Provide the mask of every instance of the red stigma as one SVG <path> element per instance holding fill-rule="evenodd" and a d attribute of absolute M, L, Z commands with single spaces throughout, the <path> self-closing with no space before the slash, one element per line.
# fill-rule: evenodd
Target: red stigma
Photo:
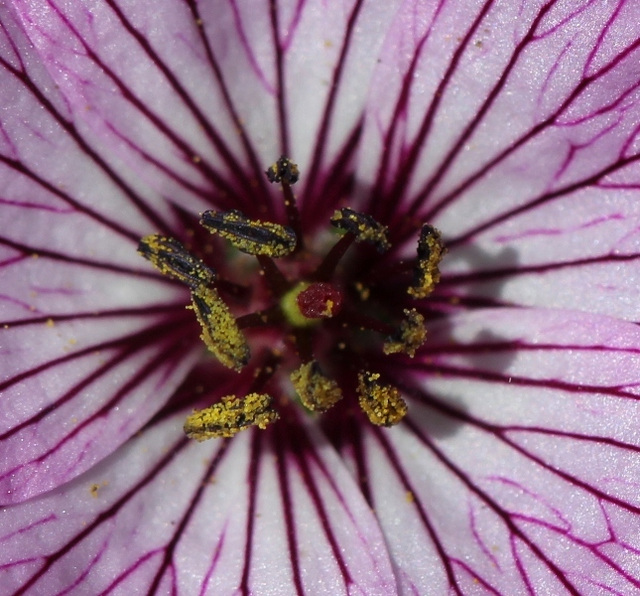
<path fill-rule="evenodd" d="M 304 317 L 312 319 L 333 317 L 339 313 L 342 307 L 343 295 L 341 291 L 331 284 L 323 282 L 311 283 L 306 289 L 299 293 L 296 299 L 301 313 Z"/>

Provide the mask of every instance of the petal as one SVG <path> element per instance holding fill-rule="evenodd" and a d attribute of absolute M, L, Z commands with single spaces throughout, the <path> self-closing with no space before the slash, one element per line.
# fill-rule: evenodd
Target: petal
<path fill-rule="evenodd" d="M 640 506 L 637 482 L 640 466 L 637 420 L 639 415 L 637 369 L 640 335 L 636 326 L 599 316 L 538 310 L 503 309 L 458 316 L 446 326 L 433 328 L 429 357 L 414 367 L 424 373 L 423 389 L 414 392 L 407 424 L 387 432 L 365 427 L 358 440 L 344 451 L 360 477 L 366 475 L 368 492 L 386 536 L 405 593 L 444 593 L 456 589 L 463 593 L 613 593 L 636 594 L 640 589 L 638 561 Z"/>
<path fill-rule="evenodd" d="M 627 25 L 639 19 L 638 5 L 626 2 L 539 2 L 526 3 L 433 3 L 425 11 L 414 11 L 410 2 L 400 11 L 390 29 L 372 83 L 364 127 L 359 172 L 361 183 L 372 187 L 370 206 L 381 219 L 429 221 L 443 231 L 450 253 L 443 263 L 444 282 L 454 285 L 446 296 L 472 304 L 510 304 L 581 309 L 637 320 L 635 304 L 640 210 L 638 206 L 640 93 L 637 65 L 640 54 L 640 39 L 637 29 Z"/>
<path fill-rule="evenodd" d="M 39 64 L 27 40 L 4 5 L 0 9 L 0 92 L 3 108 L 0 124 L 0 282 L 0 321 L 2 328 L 0 427 L 0 500 L 7 503 L 25 499 L 70 479 L 115 449 L 160 409 L 184 377 L 196 354 L 182 343 L 188 335 L 197 336 L 197 330 L 168 325 L 184 317 L 185 292 L 157 280 L 136 253 L 137 239 L 152 226 L 166 227 L 169 212 L 152 193 L 139 194 L 140 184 L 122 177 L 74 126 L 65 102 Z M 159 209 L 150 208 L 151 196 Z"/>
<path fill-rule="evenodd" d="M 355 484 L 334 453 L 318 435 L 299 426 L 289 427 L 290 433 L 246 432 L 232 441 L 190 442 L 180 435 L 183 416 L 170 418 L 152 427 L 88 473 L 48 495 L 2 511 L 0 577 L 5 590 L 100 593 L 108 590 L 127 593 L 227 594 L 245 592 L 290 594 L 313 593 L 350 594 L 389 594 L 396 590 L 383 539 L 372 512 L 359 494 Z"/>

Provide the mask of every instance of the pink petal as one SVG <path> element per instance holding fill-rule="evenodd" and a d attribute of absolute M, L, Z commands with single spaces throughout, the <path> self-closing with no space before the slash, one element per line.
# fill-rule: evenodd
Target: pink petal
<path fill-rule="evenodd" d="M 167 325 L 167 316 L 187 317 L 183 309 L 185 294 L 153 276 L 135 251 L 138 237 L 163 221 L 169 210 L 150 210 L 147 200 L 123 179 L 75 128 L 62 98 L 52 90 L 52 85 L 6 8 L 0 8 L 3 27 L 0 32 L 3 116 L 0 139 L 0 179 L 2 183 L 0 241 L 0 322 L 2 326 L 2 363 L 0 413 L 0 501 L 16 502 L 52 488 L 80 473 L 120 445 L 158 411 L 175 390 L 197 355 L 183 344 L 188 331 Z"/>
<path fill-rule="evenodd" d="M 360 183 L 371 187 L 370 207 L 381 217 L 401 221 L 408 216 L 432 223 L 443 231 L 450 251 L 442 266 L 448 297 L 468 303 L 497 304 L 574 308 L 636 320 L 637 271 L 640 209 L 637 197 L 640 142 L 640 87 L 637 66 L 640 55 L 638 30 L 627 25 L 640 19 L 636 3 L 573 2 L 481 3 L 440 2 L 417 12 L 409 3 L 399 11 L 389 31 L 372 82 L 361 146 Z"/>
<path fill-rule="evenodd" d="M 46 496 L 3 511 L 0 563 L 0 580 L 5 590 L 99 593 L 110 590 L 131 593 L 265 593 L 277 587 L 278 593 L 389 594 L 395 591 L 395 583 L 380 530 L 373 515 L 334 452 L 314 432 L 296 425 L 286 434 L 245 432 L 231 442 L 221 440 L 198 444 L 181 437 L 182 414 L 153 427 L 86 474 Z"/>
<path fill-rule="evenodd" d="M 640 472 L 637 420 L 640 414 L 637 367 L 640 333 L 636 326 L 599 316 L 558 311 L 501 309 L 454 317 L 447 326 L 434 327 L 427 359 L 414 367 L 424 374 L 423 390 L 413 396 L 408 422 L 388 432 L 365 427 L 360 440 L 344 450 L 359 478 L 366 474 L 371 503 L 384 530 L 404 593 L 444 593 L 457 588 L 463 593 L 517 594 L 532 592 L 596 594 L 603 593 L 631 594 L 640 591 L 637 562 L 640 549 L 638 479 Z"/>

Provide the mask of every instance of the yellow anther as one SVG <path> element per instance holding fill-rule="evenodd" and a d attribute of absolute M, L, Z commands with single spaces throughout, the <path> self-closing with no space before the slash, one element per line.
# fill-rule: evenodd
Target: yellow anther
<path fill-rule="evenodd" d="M 181 243 L 172 238 L 159 235 L 150 235 L 141 239 L 138 248 L 138 252 L 155 266 L 161 273 L 174 278 L 192 288 L 196 288 L 201 285 L 209 285 L 214 281 L 216 276 L 214 271 L 198 258 L 190 254 Z"/>
<path fill-rule="evenodd" d="M 232 437 L 240 431 L 255 425 L 264 430 L 271 423 L 278 419 L 278 413 L 271 408 L 272 399 L 268 394 L 251 393 L 242 399 L 232 395 L 224 396 L 221 401 L 205 409 L 195 411 L 185 420 L 184 431 L 187 436 L 200 442 L 211 438 Z"/>
<path fill-rule="evenodd" d="M 313 411 L 322 412 L 327 410 L 338 402 L 342 397 L 341 389 L 335 381 L 325 376 L 320 370 L 318 363 L 314 360 L 302 365 L 290 375 L 290 379 L 304 406 Z"/>
<path fill-rule="evenodd" d="M 287 158 L 283 156 L 276 162 L 267 169 L 266 174 L 269 181 L 273 183 L 283 182 L 290 185 L 295 184 L 299 178 L 299 170 L 297 165 Z"/>
<path fill-rule="evenodd" d="M 210 210 L 203 212 L 200 223 L 211 232 L 219 235 L 230 242 L 233 246 L 242 252 L 255 256 L 262 255 L 277 258 L 285 256 L 293 252 L 297 244 L 297 239 L 295 233 L 291 228 L 273 223 L 247 219 L 239 210 L 233 210 L 226 212 L 218 212 Z"/>
<path fill-rule="evenodd" d="M 400 422 L 407 412 L 407 406 L 396 387 L 379 382 L 380 374 L 367 371 L 358 373 L 358 389 L 360 406 L 372 423 L 379 426 L 392 426 Z"/>
<path fill-rule="evenodd" d="M 404 313 L 406 317 L 402 322 L 399 330 L 385 341 L 383 348 L 384 353 L 388 355 L 394 353 L 404 353 L 413 358 L 417 349 L 421 347 L 424 343 L 426 338 L 426 329 L 424 323 L 424 316 L 419 313 L 416 309 L 404 309 Z"/>
<path fill-rule="evenodd" d="M 379 223 L 370 215 L 359 213 L 349 208 L 343 208 L 336 211 L 330 220 L 332 225 L 353 234 L 358 242 L 364 241 L 373 244 L 380 253 L 385 252 L 390 246 L 387 237 L 387 228 Z"/>
<path fill-rule="evenodd" d="M 414 271 L 414 278 L 413 285 L 409 287 L 407 291 L 410 296 L 417 299 L 425 298 L 431 294 L 440 279 L 440 274 L 438 266 L 446 250 L 443 244 L 440 233 L 437 229 L 425 223 L 422 228 L 417 248 L 418 259 Z"/>
<path fill-rule="evenodd" d="M 214 288 L 209 288 L 202 286 L 191 292 L 192 302 L 192 307 L 202 328 L 202 339 L 209 349 L 223 365 L 238 371 L 248 362 L 250 355 L 249 347 L 244 336 L 238 327 L 231 313 Z"/>

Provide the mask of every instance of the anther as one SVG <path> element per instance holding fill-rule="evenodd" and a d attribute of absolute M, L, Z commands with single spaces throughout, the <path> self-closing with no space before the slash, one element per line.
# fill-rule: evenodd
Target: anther
<path fill-rule="evenodd" d="M 428 224 L 424 224 L 421 230 L 417 251 L 418 259 L 414 268 L 414 276 L 413 285 L 407 289 L 408 294 L 414 298 L 419 299 L 425 298 L 431 294 L 440 279 L 440 273 L 438 266 L 446 250 L 442 241 L 440 233 L 437 229 Z"/>
<path fill-rule="evenodd" d="M 184 424 L 184 431 L 187 436 L 200 442 L 211 438 L 232 437 L 239 432 L 251 426 L 256 426 L 263 429 L 278 419 L 278 413 L 271 407 L 272 399 L 268 394 L 252 393 L 243 398 L 238 398 L 233 395 L 224 396 L 221 401 L 207 408 L 194 411 L 186 420 Z"/>
<path fill-rule="evenodd" d="M 378 382 L 381 374 L 363 371 L 358 374 L 358 389 L 360 406 L 367 416 L 371 423 L 380 426 L 392 426 L 400 422 L 407 412 L 407 406 L 396 387 Z"/>
<path fill-rule="evenodd" d="M 250 356 L 250 350 L 245 338 L 228 308 L 222 300 L 215 289 L 202 286 L 191 293 L 192 301 L 192 307 L 202 328 L 201 338 L 210 350 L 224 366 L 239 371 L 248 363 Z"/>
<path fill-rule="evenodd" d="M 172 238 L 159 235 L 150 235 L 141 239 L 138 248 L 138 252 L 149 261 L 163 274 L 174 278 L 193 289 L 203 285 L 210 285 L 216 278 L 216 273 L 202 261 L 189 253 L 181 243 Z"/>
<path fill-rule="evenodd" d="M 259 220 L 250 220 L 237 210 L 232 210 L 225 212 L 208 211 L 203 212 L 200 223 L 211 232 L 219 235 L 229 241 L 234 247 L 243 252 L 255 256 L 262 255 L 274 258 L 283 257 L 293 252 L 296 248 L 297 240 L 294 230 L 288 227 L 269 222 L 263 222 Z"/>
<path fill-rule="evenodd" d="M 341 389 L 335 381 L 325 376 L 322 372 L 317 361 L 313 360 L 302 365 L 290 375 L 291 381 L 304 406 L 312 411 L 319 412 L 323 412 L 327 410 L 337 403 L 343 397 Z"/>
<path fill-rule="evenodd" d="M 392 336 L 388 337 L 383 346 L 383 350 L 386 355 L 397 353 L 404 353 L 413 358 L 417 349 L 421 347 L 424 343 L 426 338 L 426 332 L 424 316 L 419 313 L 416 309 L 405 309 L 404 313 L 406 317 L 402 322 L 399 329 Z"/>
<path fill-rule="evenodd" d="M 265 172 L 270 183 L 279 183 L 283 182 L 290 185 L 295 184 L 299 178 L 299 171 L 298 166 L 289 159 L 283 156 L 279 160 L 270 166 Z"/>
<path fill-rule="evenodd" d="M 342 208 L 334 213 L 330 221 L 333 226 L 343 230 L 354 235 L 358 242 L 364 241 L 373 244 L 380 253 L 385 252 L 390 246 L 387 236 L 387 228 L 379 223 L 370 215 L 359 213 L 349 208 Z"/>

